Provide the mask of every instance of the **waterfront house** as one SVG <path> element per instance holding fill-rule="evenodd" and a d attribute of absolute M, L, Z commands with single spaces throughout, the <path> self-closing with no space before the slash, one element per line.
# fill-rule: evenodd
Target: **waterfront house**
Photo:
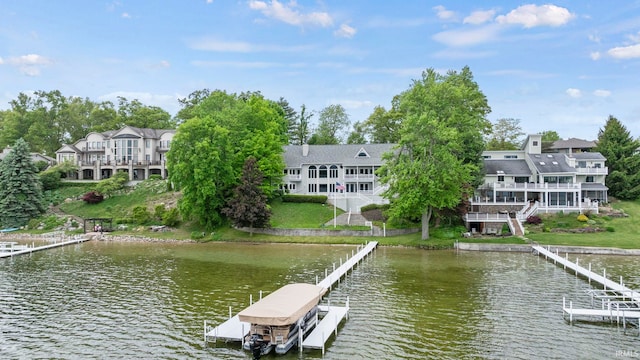
<path fill-rule="evenodd" d="M 118 130 L 102 132 L 91 132 L 84 138 L 77 141 L 73 144 L 66 144 L 56 151 L 56 159 L 58 163 L 69 161 L 78 166 L 78 171 L 67 174 L 67 179 L 74 180 L 100 180 L 111 177 L 117 171 L 127 172 L 131 181 L 147 179 L 151 175 L 159 175 L 163 178 L 167 178 L 166 163 L 166 155 L 176 130 L 163 130 L 126 126 Z"/>
<path fill-rule="evenodd" d="M 521 149 L 513 151 L 487 151 L 483 153 L 485 174 L 483 183 L 477 188 L 471 200 L 470 212 L 464 217 L 470 232 L 487 233 L 498 233 L 506 223 L 514 235 L 522 234 L 522 222 L 526 221 L 527 217 L 538 213 L 557 212 L 574 212 L 579 213 L 588 211 L 598 213 L 598 202 L 608 202 L 605 179 L 609 171 L 605 165 L 606 160 L 602 154 L 595 152 L 573 152 L 570 147 L 567 152 L 549 153 L 541 153 L 541 135 L 529 135 L 525 141 Z"/>

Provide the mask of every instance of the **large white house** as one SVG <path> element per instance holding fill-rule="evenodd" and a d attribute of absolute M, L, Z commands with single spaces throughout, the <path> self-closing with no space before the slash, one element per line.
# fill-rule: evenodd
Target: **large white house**
<path fill-rule="evenodd" d="M 382 157 L 384 153 L 392 151 L 394 144 L 357 144 L 335 145 L 289 145 L 284 147 L 284 158 L 286 166 L 284 173 L 283 186 L 284 190 L 292 194 L 310 194 L 327 195 L 331 201 L 344 210 L 359 213 L 362 206 L 373 203 L 381 204 L 386 202 L 381 195 L 385 188 L 379 181 L 376 171 L 383 163 Z"/>
<path fill-rule="evenodd" d="M 159 175 L 163 178 L 167 177 L 165 157 L 176 130 L 161 130 L 126 126 L 118 130 L 102 132 L 102 133 L 93 132 L 73 144 L 66 144 L 56 151 L 56 159 L 58 163 L 69 161 L 78 166 L 79 171 L 67 175 L 68 179 L 87 180 L 99 180 L 111 177 L 117 171 L 128 172 L 130 180 L 145 180 L 151 175 Z"/>
<path fill-rule="evenodd" d="M 508 223 L 513 233 L 522 234 L 522 222 L 529 216 L 541 212 L 598 212 L 598 202 L 608 202 L 605 180 L 608 173 L 604 156 L 597 152 L 573 152 L 572 150 L 555 153 L 541 153 L 541 135 L 529 135 L 525 141 L 521 149 L 513 151 L 487 151 L 483 153 L 485 174 L 483 184 L 477 188 L 471 202 L 471 210 L 466 217 L 467 226 L 472 232 L 491 233 L 499 232 L 504 223 Z"/>

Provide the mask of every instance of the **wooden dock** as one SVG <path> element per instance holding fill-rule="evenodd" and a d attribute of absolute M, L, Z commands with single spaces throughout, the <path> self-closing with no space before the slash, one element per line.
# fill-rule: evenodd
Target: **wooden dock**
<path fill-rule="evenodd" d="M 333 332 L 337 337 L 337 330 L 338 326 L 342 320 L 348 317 L 349 303 L 348 297 L 345 306 L 319 305 L 319 310 L 324 316 L 308 336 L 303 341 L 301 346 L 299 346 L 300 352 L 304 348 L 321 349 L 324 355 L 326 341 L 330 338 Z M 238 315 L 233 316 L 230 308 L 229 311 L 229 319 L 216 327 L 209 327 L 206 320 L 204 323 L 204 337 L 205 343 L 210 341 L 214 342 L 219 339 L 226 341 L 244 341 L 245 336 L 250 330 L 250 324 L 245 322 L 240 321 Z M 328 290 L 351 270 L 377 247 L 378 242 L 370 242 L 363 246 L 359 246 L 351 255 L 346 257 L 343 263 L 341 258 L 338 268 L 334 262 L 332 272 L 328 274 L 328 269 L 325 270 L 325 278 L 319 282 L 316 278 L 316 284 Z"/>
<path fill-rule="evenodd" d="M 569 322 L 573 322 L 575 316 L 588 317 L 598 317 L 612 321 L 615 319 L 619 325 L 621 320 L 625 328 L 628 320 L 626 319 L 635 320 L 637 325 L 640 318 L 640 293 L 625 286 L 621 277 L 619 283 L 611 280 L 606 277 L 606 270 L 603 271 L 603 275 L 592 272 L 590 263 L 587 269 L 579 265 L 579 258 L 574 263 L 568 259 L 568 253 L 562 258 L 558 253 L 554 253 L 549 249 L 535 244 L 532 248 L 540 255 L 544 255 L 547 260 L 553 260 L 555 264 L 560 264 L 566 269 L 570 269 L 577 275 L 587 278 L 589 282 L 593 281 L 602 285 L 605 290 L 591 291 L 592 303 L 594 298 L 601 298 L 601 309 L 586 309 L 574 308 L 571 300 L 568 307 L 565 298 L 563 298 L 563 316 L 569 315 Z"/>
<path fill-rule="evenodd" d="M 15 245 L 13 243 L 11 244 L 15 246 L 6 247 L 8 246 L 1 247 L 5 251 L 0 251 L 0 258 L 14 257 L 20 255 L 28 254 L 39 251 L 68 245 L 81 243 L 92 239 L 92 237 L 84 236 L 75 236 L 70 238 L 67 240 L 63 240 L 51 244 L 39 246 Z"/>

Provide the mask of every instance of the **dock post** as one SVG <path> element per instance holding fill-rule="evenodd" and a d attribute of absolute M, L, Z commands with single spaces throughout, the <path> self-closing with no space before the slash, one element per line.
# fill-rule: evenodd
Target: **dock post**
<path fill-rule="evenodd" d="M 299 349 L 299 353 L 302 353 L 303 351 L 303 331 L 300 327 L 300 330 L 298 332 L 298 339 Z"/>
<path fill-rule="evenodd" d="M 588 282 L 590 286 L 591 283 L 591 272 L 592 274 L 591 267 L 591 263 L 589 263 L 588 268 Z"/>
<path fill-rule="evenodd" d="M 250 293 L 250 305 L 254 304 L 253 303 L 252 293 L 251 295 Z"/>
<path fill-rule="evenodd" d="M 260 289 L 259 296 L 260 296 L 259 300 L 262 300 L 263 291 L 261 290 Z"/>
<path fill-rule="evenodd" d="M 565 259 L 564 266 L 564 270 L 566 270 L 566 268 L 568 260 L 568 253 L 565 253 Z"/>
<path fill-rule="evenodd" d="M 579 258 L 576 258 L 576 267 L 575 276 L 578 277 L 579 260 Z"/>
<path fill-rule="evenodd" d="M 603 276 L 605 280 L 606 280 L 606 269 L 607 268 L 603 269 Z M 606 283 L 605 283 L 606 281 L 603 281 L 604 290 L 606 291 Z"/>
<path fill-rule="evenodd" d="M 317 286 L 318 282 L 318 277 L 316 274 L 316 281 L 315 283 Z"/>
<path fill-rule="evenodd" d="M 208 321 L 204 320 L 204 341 L 206 345 L 207 342 L 207 322 Z"/>
<path fill-rule="evenodd" d="M 572 301 L 570 301 L 570 313 L 569 311 L 570 319 L 570 323 L 572 323 L 572 317 L 573 313 L 572 309 L 573 311 Z"/>

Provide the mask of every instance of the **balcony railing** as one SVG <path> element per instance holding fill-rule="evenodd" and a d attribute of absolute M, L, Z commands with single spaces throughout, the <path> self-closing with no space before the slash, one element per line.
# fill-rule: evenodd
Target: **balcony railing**
<path fill-rule="evenodd" d="M 483 189 L 491 189 L 501 190 L 503 189 L 516 190 L 533 189 L 531 190 L 544 189 L 581 189 L 581 183 L 509 183 L 495 182 L 493 183 L 487 183 L 480 187 Z"/>
<path fill-rule="evenodd" d="M 608 167 L 600 168 L 593 167 L 589 168 L 576 168 L 577 173 L 580 174 L 584 174 L 603 175 L 607 175 L 608 173 Z"/>
<path fill-rule="evenodd" d="M 136 166 L 159 166 L 164 164 L 164 161 L 156 160 L 151 161 L 147 160 L 133 161 L 134 160 L 120 161 L 111 161 L 93 160 L 91 161 L 78 161 L 77 165 L 86 167 L 89 166 L 95 166 L 99 164 L 102 166 L 127 166 L 131 165 Z"/>

